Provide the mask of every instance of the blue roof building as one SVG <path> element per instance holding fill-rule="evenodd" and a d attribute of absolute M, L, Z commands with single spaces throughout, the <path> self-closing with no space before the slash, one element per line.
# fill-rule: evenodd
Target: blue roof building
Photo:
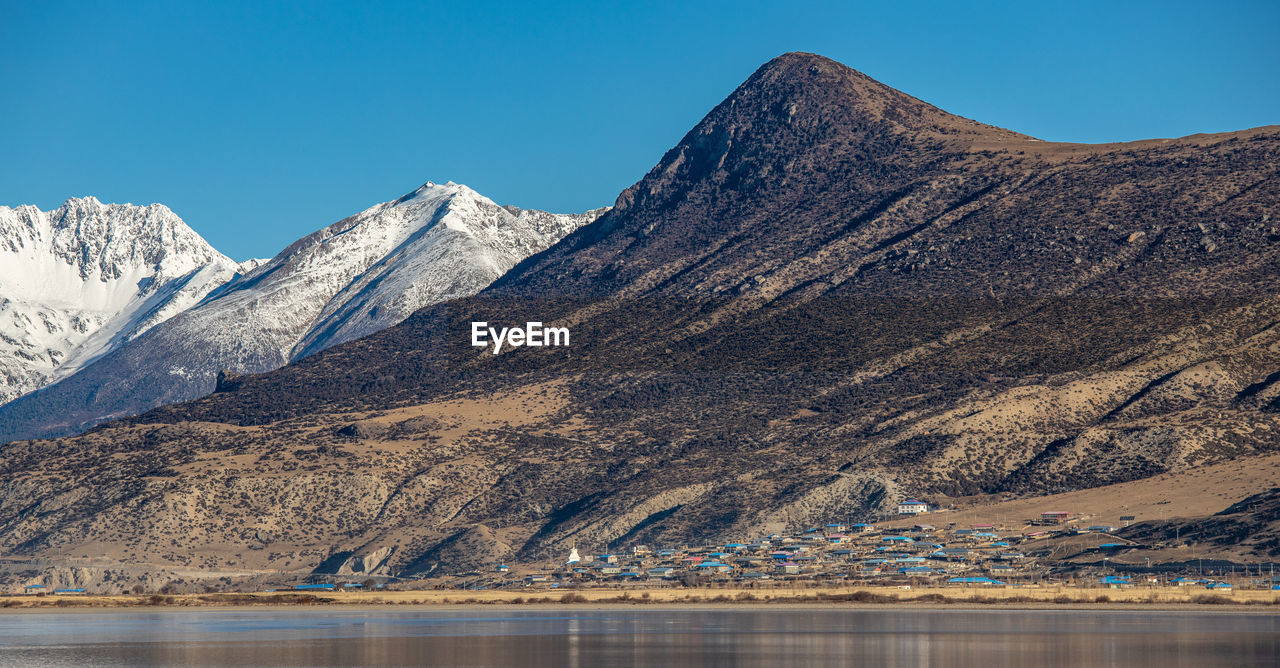
<path fill-rule="evenodd" d="M 962 584 L 967 585 L 971 584 L 984 585 L 1003 585 L 1006 583 L 986 577 L 969 576 L 971 577 L 953 577 L 947 580 L 947 584 Z"/>

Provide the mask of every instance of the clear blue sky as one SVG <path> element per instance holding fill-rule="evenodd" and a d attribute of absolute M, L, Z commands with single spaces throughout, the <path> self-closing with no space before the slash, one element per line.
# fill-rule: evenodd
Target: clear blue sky
<path fill-rule="evenodd" d="M 0 81 L 4 95 L 0 108 L 0 204 L 54 208 L 69 196 L 94 195 L 105 201 L 167 204 L 217 247 L 236 259 L 273 255 L 299 236 L 431 180 L 464 182 L 502 204 L 575 212 L 612 202 L 619 191 L 639 179 L 692 125 L 764 61 L 789 50 L 813 51 L 831 57 L 946 110 L 1050 140 L 1102 142 L 1280 124 L 1280 2 L 916 2 L 756 3 L 633 2 L 621 9 L 607 3 L 386 3 L 130 2 L 73 3 L 0 0 Z"/>

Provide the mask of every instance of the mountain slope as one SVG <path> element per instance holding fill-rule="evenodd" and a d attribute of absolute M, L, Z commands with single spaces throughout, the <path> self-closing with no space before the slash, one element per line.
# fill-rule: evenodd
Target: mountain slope
<path fill-rule="evenodd" d="M 385 571 L 407 574 L 474 565 L 448 564 L 449 545 L 486 540 L 528 562 L 568 550 L 734 538 L 882 513 L 903 495 L 1038 494 L 1136 479 L 1280 449 L 1280 334 L 1279 127 L 1110 145 L 1054 144 L 957 118 L 813 54 L 788 54 L 766 64 L 701 121 L 604 215 L 519 265 L 482 293 L 422 309 L 398 325 L 237 383 L 198 401 L 165 407 L 66 441 L 11 443 L 0 455 L 17 477 L 0 502 L 0 545 L 22 554 L 77 555 L 92 545 L 122 545 L 173 564 L 301 569 L 376 554 Z M 470 322 L 507 326 L 535 319 L 571 329 L 570 348 L 515 348 L 498 355 L 470 346 Z M 53 481 L 41 476 L 52 452 L 78 452 Z"/>
<path fill-rule="evenodd" d="M 94 360 L 198 302 L 205 294 L 234 277 L 242 268 L 210 246 L 169 209 L 161 205 L 103 204 L 92 197 L 70 199 L 57 209 L 46 213 L 32 206 L 0 207 L 0 404 L 74 373 Z"/>
<path fill-rule="evenodd" d="M 477 292 L 524 257 L 545 248 L 600 213 L 561 215 L 498 206 L 469 188 L 451 183 L 440 185 L 430 183 L 395 201 L 379 204 L 300 240 L 247 274 L 219 287 L 202 303 L 57 384 L 0 409 L 0 440 L 78 431 L 106 418 L 135 414 L 163 403 L 194 398 L 212 391 L 218 372 L 253 373 L 275 369 L 290 361 L 395 324 L 422 306 Z"/>

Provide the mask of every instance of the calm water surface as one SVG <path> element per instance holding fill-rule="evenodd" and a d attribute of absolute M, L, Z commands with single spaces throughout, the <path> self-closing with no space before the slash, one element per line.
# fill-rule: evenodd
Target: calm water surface
<path fill-rule="evenodd" d="M 1001 666 L 1107 666 L 1210 667 L 1280 666 L 1280 615 L 1154 611 L 884 610 L 776 609 L 726 610 L 472 610 L 384 611 L 268 610 L 126 611 L 102 613 L 0 614 L 0 666 L 362 666 L 607 666 L 611 665 L 702 666 L 952 666 L 990 668 Z"/>

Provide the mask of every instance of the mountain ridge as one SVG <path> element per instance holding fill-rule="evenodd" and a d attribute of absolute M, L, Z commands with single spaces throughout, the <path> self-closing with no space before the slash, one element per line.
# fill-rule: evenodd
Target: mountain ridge
<path fill-rule="evenodd" d="M 328 347 L 394 325 L 422 305 L 478 291 L 521 258 L 543 248 L 604 210 L 565 215 L 501 207 L 464 185 L 428 183 L 404 196 L 369 208 L 300 239 L 273 258 L 217 286 L 159 330 L 104 354 L 99 363 L 29 396 L 0 408 L 0 439 L 80 430 L 101 420 L 133 414 L 162 403 L 194 398 L 214 389 L 217 372 L 251 373 L 269 370 Z"/>

